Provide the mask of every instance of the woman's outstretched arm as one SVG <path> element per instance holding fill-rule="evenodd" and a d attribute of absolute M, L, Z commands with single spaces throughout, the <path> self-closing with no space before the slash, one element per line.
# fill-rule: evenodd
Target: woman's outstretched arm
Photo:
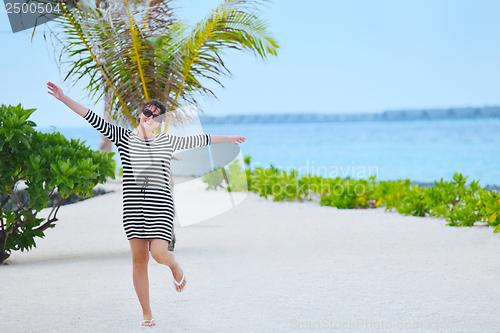
<path fill-rule="evenodd" d="M 98 115 L 88 108 L 85 107 L 64 95 L 61 88 L 54 84 L 48 81 L 47 86 L 50 91 L 48 93 L 52 95 L 57 99 L 61 101 L 65 104 L 75 112 L 81 116 L 86 120 L 96 129 L 115 144 L 118 146 L 122 140 L 127 130 L 122 127 L 117 125 L 111 124 Z"/>
<path fill-rule="evenodd" d="M 246 140 L 243 136 L 239 135 L 232 135 L 228 136 L 224 135 L 210 135 L 211 139 L 211 143 L 209 144 L 228 143 L 232 143 L 236 144 L 238 143 L 242 143 Z"/>
<path fill-rule="evenodd" d="M 244 142 L 245 138 L 243 136 L 237 135 L 226 136 L 222 135 L 218 135 L 198 134 L 199 135 L 187 136 L 181 136 L 169 135 L 172 139 L 174 151 L 188 149 L 221 143 L 232 143 L 236 144 Z"/>
<path fill-rule="evenodd" d="M 78 114 L 83 117 L 86 115 L 89 109 L 76 102 L 64 94 L 61 88 L 49 81 L 47 84 L 47 88 L 49 89 L 48 93 L 55 97 L 57 99 L 65 104 L 71 109 Z"/>

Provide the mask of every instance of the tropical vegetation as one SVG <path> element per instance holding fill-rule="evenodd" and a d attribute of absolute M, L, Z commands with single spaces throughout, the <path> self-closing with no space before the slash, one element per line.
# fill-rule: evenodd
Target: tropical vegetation
<path fill-rule="evenodd" d="M 29 250 L 35 246 L 35 237 L 44 237 L 46 229 L 54 227 L 57 220 L 57 212 L 64 201 L 73 193 L 85 198 L 92 196 L 93 188 L 99 183 L 104 183 L 107 176 L 115 178 L 115 162 L 113 158 L 114 153 L 94 151 L 79 140 L 68 140 L 58 132 L 46 133 L 35 131 L 36 124 L 28 118 L 37 109 L 24 109 L 20 104 L 16 106 L 8 106 L 1 104 L 0 109 L 0 168 L 0 227 L 0 264 L 9 257 L 12 251 Z M 22 181 L 27 186 L 23 193 L 29 198 L 20 198 L 16 189 Z M 49 205 L 52 201 L 51 209 L 46 218 L 38 218 L 37 214 Z"/>
<path fill-rule="evenodd" d="M 271 197 L 273 201 L 317 201 L 320 205 L 335 207 L 341 209 L 361 209 L 385 207 L 385 211 L 394 210 L 401 214 L 422 217 L 426 216 L 446 219 L 448 226 L 472 227 L 478 222 L 493 227 L 495 233 L 500 232 L 500 193 L 492 190 L 487 191 L 475 180 L 466 185 L 467 178 L 459 173 L 455 173 L 452 181 L 435 181 L 435 187 L 421 187 L 416 184 L 412 184 L 409 179 L 389 181 L 376 181 L 376 176 L 370 176 L 368 180 L 344 178 L 326 178 L 319 176 L 299 175 L 296 170 L 286 171 L 279 169 L 272 165 L 266 168 L 258 167 L 251 169 L 250 156 L 245 157 L 247 187 L 238 189 L 252 191 L 267 199 Z M 228 181 L 224 182 L 223 177 L 217 177 L 210 174 L 203 177 L 203 181 L 210 185 L 206 189 L 228 188 Z"/>
<path fill-rule="evenodd" d="M 176 127 L 189 121 L 190 114 L 182 107 L 193 105 L 200 110 L 199 98 L 216 98 L 215 94 L 205 84 L 212 81 L 222 86 L 220 79 L 232 75 L 223 62 L 224 51 L 233 50 L 248 52 L 264 59 L 271 55 L 277 55 L 278 44 L 269 31 L 267 23 L 259 17 L 259 5 L 268 0 L 225 0 L 193 27 L 178 19 L 171 0 L 80 0 L 72 7 L 62 4 L 63 13 L 55 21 L 59 26 L 50 34 L 61 47 L 61 59 L 69 59 L 70 69 L 65 78 L 74 82 L 85 78 L 89 80 L 86 87 L 90 96 L 96 102 L 104 96 L 105 106 L 104 119 L 136 128 L 138 115 L 145 101 L 156 99 L 164 103 L 169 110 L 163 132 L 167 132 L 170 121 Z M 108 141 L 106 151 L 112 151 Z"/>

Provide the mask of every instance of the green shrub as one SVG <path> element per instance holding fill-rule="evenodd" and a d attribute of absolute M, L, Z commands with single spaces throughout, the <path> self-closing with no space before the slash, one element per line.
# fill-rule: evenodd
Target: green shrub
<path fill-rule="evenodd" d="M 236 192 L 247 191 L 248 185 L 248 180 L 249 170 L 243 170 L 240 163 L 238 159 L 235 159 L 225 167 L 220 167 L 202 177 L 202 181 L 208 184 L 207 190 L 216 190 L 219 188 L 223 188 L 230 192 Z M 250 157 L 246 157 L 244 161 L 246 167 L 250 164 Z M 229 186 L 228 181 L 231 183 L 232 187 Z"/>
<path fill-rule="evenodd" d="M 225 168 L 226 175 L 231 184 L 226 187 L 227 191 L 236 192 L 247 191 L 246 170 L 242 170 L 239 160 L 235 159 L 235 160 L 228 164 L 227 168 Z"/>
<path fill-rule="evenodd" d="M 323 192 L 319 203 L 323 206 L 332 206 L 340 209 L 369 208 L 375 207 L 376 201 L 374 195 L 374 187 L 375 189 L 374 177 L 370 177 L 369 181 L 361 179 L 357 180 L 351 179 L 343 179 L 337 178 L 328 184 L 332 185 L 330 192 Z"/>
<path fill-rule="evenodd" d="M 421 188 L 417 185 L 413 185 L 413 186 L 405 191 L 405 196 L 400 200 L 399 204 L 396 208 L 399 213 L 405 215 L 411 215 L 416 216 L 423 217 L 430 212 L 430 203 L 427 196 L 426 192 L 427 188 Z"/>
<path fill-rule="evenodd" d="M 477 208 L 481 215 L 481 222 L 487 222 L 489 226 L 495 227 L 493 232 L 497 233 L 500 232 L 500 193 L 489 191 L 479 190 L 478 193 L 479 197 L 479 201 L 477 203 Z"/>
<path fill-rule="evenodd" d="M 401 208 L 402 202 L 407 195 L 410 189 L 411 183 L 412 182 L 408 179 L 404 180 L 388 181 L 382 181 L 378 183 L 375 187 L 374 192 L 374 197 L 377 201 L 375 205 L 377 207 L 384 206 L 386 207 L 385 211 L 393 209 L 393 208 L 397 210 Z"/>
<path fill-rule="evenodd" d="M 225 188 L 222 183 L 224 179 L 224 176 L 222 172 L 222 168 L 217 168 L 216 170 L 210 173 L 209 173 L 202 177 L 202 181 L 208 184 L 207 190 L 216 190 L 220 187 L 221 188 Z"/>
<path fill-rule="evenodd" d="M 487 222 L 488 226 L 493 226 L 495 233 L 500 232 L 500 194 L 493 191 L 486 191 L 480 187 L 478 181 L 473 181 L 466 187 L 466 177 L 459 173 L 455 173 L 452 181 L 435 181 L 435 187 L 421 187 L 411 183 L 410 179 L 400 180 L 375 182 L 375 176 L 371 176 L 368 180 L 359 179 L 325 178 L 318 176 L 304 175 L 299 177 L 295 170 L 288 173 L 271 165 L 267 168 L 258 167 L 250 170 L 250 156 L 245 156 L 248 188 L 263 197 L 273 196 L 273 201 L 292 200 L 300 201 L 309 200 L 314 196 L 321 196 L 319 201 L 321 205 L 352 209 L 357 208 L 372 208 L 384 206 L 386 211 L 394 209 L 399 213 L 404 215 L 440 217 L 445 218 L 450 226 L 473 226 L 476 221 Z"/>
<path fill-rule="evenodd" d="M 69 141 L 58 132 L 48 133 L 41 133 L 34 130 L 36 124 L 28 119 L 35 109 L 23 109 L 20 104 L 16 106 L 0 105 L 0 156 L 3 163 L 0 163 L 0 193 L 5 199 L 0 204 L 0 264 L 8 257 L 12 251 L 29 250 L 36 246 L 34 237 L 44 237 L 44 231 L 48 228 L 53 228 L 57 219 L 56 214 L 63 201 L 72 193 L 85 197 L 91 196 L 93 187 L 106 181 L 106 175 L 114 178 L 115 163 L 112 157 L 114 153 L 93 151 L 82 142 L 73 139 Z M 51 195 L 58 192 L 58 203 L 53 206 L 49 216 L 45 219 L 36 217 L 37 213 L 46 207 Z M 16 196 L 14 190 L 17 184 L 24 180 L 27 187 L 24 192 L 30 197 L 23 205 Z M 10 198 L 19 203 L 15 209 L 3 209 Z"/>
<path fill-rule="evenodd" d="M 295 170 L 288 172 L 281 170 L 271 165 L 267 168 L 256 167 L 253 171 L 247 172 L 248 190 L 259 193 L 259 196 L 265 197 L 272 196 L 274 201 L 281 201 L 285 200 L 290 201 L 297 199 L 301 201 L 305 200 L 307 188 L 299 182 L 298 176 L 298 172 Z"/>

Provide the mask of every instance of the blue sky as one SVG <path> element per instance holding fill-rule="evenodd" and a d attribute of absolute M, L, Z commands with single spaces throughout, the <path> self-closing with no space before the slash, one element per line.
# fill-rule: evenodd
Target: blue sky
<path fill-rule="evenodd" d="M 262 9 L 273 33 L 281 46 L 277 56 L 264 61 L 249 54 L 233 51 L 227 52 L 224 60 L 234 77 L 221 80 L 226 88 L 208 83 L 220 100 L 201 103 L 205 113 L 211 115 L 285 113 L 365 113 L 404 109 L 420 109 L 500 105 L 500 22 L 497 15 L 500 11 L 500 1 L 496 0 L 349 0 L 313 1 L 277 0 Z M 83 82 L 70 89 L 71 85 L 61 82 L 65 72 L 60 73 L 53 59 L 52 49 L 39 32 L 31 43 L 29 31 L 12 34 L 6 13 L 0 12 L 0 36 L 2 44 L 0 75 L 1 103 L 38 108 L 31 118 L 40 126 L 87 126 L 86 122 L 47 93 L 45 83 L 49 80 L 60 85 L 69 96 L 102 114 L 103 103 L 95 104 L 86 98 Z M 221 2 L 210 0 L 186 0 L 174 2 L 181 7 L 177 15 L 193 25 Z"/>

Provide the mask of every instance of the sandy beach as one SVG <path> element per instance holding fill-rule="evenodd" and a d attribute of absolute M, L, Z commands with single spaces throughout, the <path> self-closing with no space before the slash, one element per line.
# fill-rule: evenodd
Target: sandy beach
<path fill-rule="evenodd" d="M 151 306 L 157 327 L 141 327 L 142 312 L 132 284 L 132 266 L 129 245 L 122 227 L 122 203 L 121 182 L 110 181 L 103 186 L 113 192 L 59 208 L 57 227 L 47 230 L 45 239 L 36 239 L 37 247 L 29 252 L 13 252 L 6 265 L 0 266 L 0 332 L 133 332 L 147 330 L 166 332 L 233 332 L 364 331 L 371 332 L 412 330 L 409 325 L 421 323 L 423 331 L 442 332 L 499 332 L 500 327 L 498 311 L 500 262 L 498 255 L 500 236 L 487 227 L 448 227 L 444 219 L 406 217 L 382 208 L 367 210 L 340 210 L 310 202 L 273 202 L 251 193 L 235 208 L 201 223 L 175 229 L 177 241 L 174 253 L 185 270 L 187 285 L 182 294 L 175 291 L 170 270 L 151 259 L 149 269 Z"/>

